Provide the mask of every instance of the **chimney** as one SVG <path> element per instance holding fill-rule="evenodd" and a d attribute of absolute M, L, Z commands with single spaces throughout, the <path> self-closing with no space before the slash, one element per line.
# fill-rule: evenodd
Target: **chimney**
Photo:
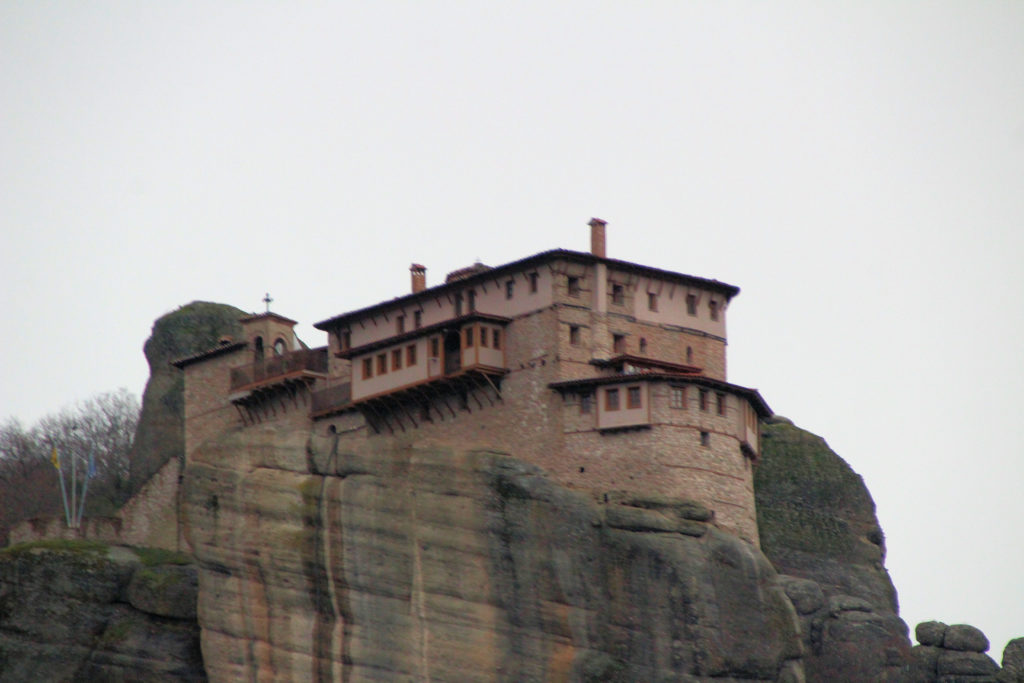
<path fill-rule="evenodd" d="M 410 265 L 411 281 L 411 289 L 412 293 L 417 293 L 426 290 L 426 266 L 414 263 Z"/>
<path fill-rule="evenodd" d="M 596 256 L 606 258 L 606 221 L 598 218 L 592 218 L 589 223 L 591 230 L 591 253 Z"/>

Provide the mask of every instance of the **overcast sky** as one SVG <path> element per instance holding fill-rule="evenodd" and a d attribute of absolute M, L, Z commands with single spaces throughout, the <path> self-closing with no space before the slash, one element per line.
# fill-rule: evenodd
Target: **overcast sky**
<path fill-rule="evenodd" d="M 276 311 L 301 321 L 300 334 L 312 346 L 326 342 L 311 323 L 408 291 L 410 261 L 428 265 L 428 284 L 478 259 L 493 265 L 552 248 L 589 249 L 587 222 L 593 215 L 609 221 L 609 256 L 729 282 L 743 288 L 729 310 L 729 380 L 759 389 L 776 412 L 819 434 L 865 479 L 877 504 L 904 620 L 975 624 L 989 635 L 997 662 L 1006 639 L 1024 635 L 1024 424 L 1020 388 L 1024 381 L 1024 7 L 1023 2 L 568 2 L 33 2 L 0 2 L 0 281 L 3 291 L 0 415 L 27 423 L 93 394 L 123 386 L 141 395 L 148 371 L 141 349 L 154 319 L 196 298 L 256 311 L 269 291 Z"/>

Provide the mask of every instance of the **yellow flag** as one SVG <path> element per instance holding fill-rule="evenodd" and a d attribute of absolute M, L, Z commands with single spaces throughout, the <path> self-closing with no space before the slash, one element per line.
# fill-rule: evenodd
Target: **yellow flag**
<path fill-rule="evenodd" d="M 55 468 L 59 470 L 60 466 L 56 446 L 54 446 L 52 450 L 51 458 L 51 462 Z"/>

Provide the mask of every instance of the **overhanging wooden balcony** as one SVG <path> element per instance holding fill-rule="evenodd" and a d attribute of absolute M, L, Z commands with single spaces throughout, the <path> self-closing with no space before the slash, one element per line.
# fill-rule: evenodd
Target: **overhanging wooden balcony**
<path fill-rule="evenodd" d="M 304 349 L 266 358 L 251 364 L 232 369 L 230 378 L 231 398 L 232 402 L 244 402 L 254 394 L 297 384 L 311 384 L 314 380 L 327 377 L 328 367 L 327 347 L 313 349 Z"/>

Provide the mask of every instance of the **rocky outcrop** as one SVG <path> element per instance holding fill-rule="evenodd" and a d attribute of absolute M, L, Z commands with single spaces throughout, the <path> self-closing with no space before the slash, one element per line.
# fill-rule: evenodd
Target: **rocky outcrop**
<path fill-rule="evenodd" d="M 14 546 L 0 552 L 0 681 L 8 682 L 117 680 L 136 681 L 206 680 L 199 648 L 199 631 L 195 616 L 197 569 L 180 556 L 166 552 L 108 546 L 93 542 L 60 540 Z"/>
<path fill-rule="evenodd" d="M 150 376 L 143 394 L 141 414 L 130 458 L 130 481 L 132 494 L 136 493 L 169 460 L 182 457 L 184 444 L 183 381 L 181 373 L 170 365 L 172 361 L 214 348 L 223 336 L 241 339 L 241 327 L 239 320 L 246 313 L 230 305 L 196 301 L 186 305 L 157 319 L 144 346 L 144 351 L 150 370 Z"/>
<path fill-rule="evenodd" d="M 786 590 L 800 616 L 808 681 L 902 681 L 912 662 L 906 624 L 899 618 L 896 592 L 884 566 L 884 538 L 875 515 L 874 504 L 862 480 L 821 438 L 794 426 L 788 419 L 775 417 L 763 428 L 763 456 L 755 475 L 755 491 L 762 550 L 783 577 Z"/>
<path fill-rule="evenodd" d="M 1002 669 L 997 676 L 998 683 L 1024 683 L 1024 638 L 1017 638 L 1008 642 L 1003 652 L 1001 665 Z"/>
<path fill-rule="evenodd" d="M 606 502 L 553 484 L 540 470 L 502 454 L 404 449 L 361 458 L 338 452 L 332 437 L 313 437 L 257 426 L 202 445 L 190 463 L 185 483 L 187 528 L 200 565 L 199 617 L 208 673 L 213 680 L 236 680 L 260 675 L 280 679 L 484 681 L 657 681 L 664 680 L 801 681 L 801 646 L 793 610 L 772 567 L 756 548 L 707 524 L 708 510 L 686 502 L 609 493 Z"/>
<path fill-rule="evenodd" d="M 932 621 L 918 624 L 914 632 L 919 644 L 912 649 L 913 662 L 909 680 L 913 683 L 994 683 L 998 680 L 1014 680 L 1005 678 L 996 678 L 1000 667 L 985 653 L 989 648 L 989 641 L 981 631 L 973 626 L 962 624 L 948 626 L 940 622 Z"/>

